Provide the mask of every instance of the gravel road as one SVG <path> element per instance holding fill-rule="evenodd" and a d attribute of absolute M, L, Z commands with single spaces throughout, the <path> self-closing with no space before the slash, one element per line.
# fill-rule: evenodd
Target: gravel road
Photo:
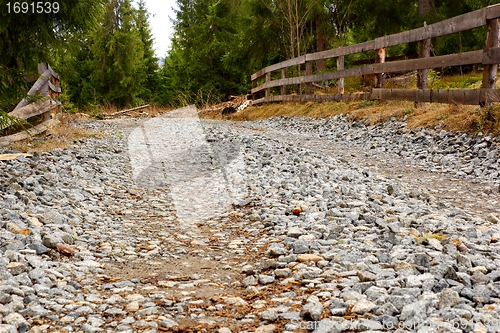
<path fill-rule="evenodd" d="M 196 109 L 188 107 L 158 118 L 128 118 L 78 123 L 89 129 L 108 133 L 104 138 L 84 138 L 68 148 L 0 162 L 0 332 L 319 332 L 500 332 L 500 138 L 480 135 L 474 137 L 437 130 L 411 130 L 396 120 L 377 125 L 350 122 L 342 116 L 318 119 L 281 117 L 252 122 L 237 123 L 197 119 Z M 0 155 L 17 152 L 0 149 Z"/>

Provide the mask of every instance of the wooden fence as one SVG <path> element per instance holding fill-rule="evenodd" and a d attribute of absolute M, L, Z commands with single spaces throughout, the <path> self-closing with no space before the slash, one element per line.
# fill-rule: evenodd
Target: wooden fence
<path fill-rule="evenodd" d="M 497 69 L 500 62 L 499 32 L 500 4 L 498 4 L 419 28 L 378 38 L 362 43 L 305 55 L 266 67 L 251 76 L 252 84 L 252 96 L 254 105 L 267 102 L 290 101 L 342 101 L 365 100 L 398 100 L 413 101 L 419 104 L 426 102 L 439 103 L 482 105 L 500 101 L 500 92 L 496 88 Z M 483 79 L 481 89 L 427 90 L 428 69 L 467 65 L 483 64 Z M 431 57 L 431 39 L 480 27 L 488 25 L 486 47 L 482 50 Z M 384 89 L 384 78 L 386 73 L 417 71 L 417 89 Z M 386 48 L 413 42 L 419 42 L 419 58 L 389 62 L 386 62 Z M 370 92 L 349 94 L 344 93 L 344 78 L 374 74 L 374 87 Z M 367 51 L 376 51 L 375 63 L 351 68 L 344 68 L 344 60 L 346 56 Z M 313 83 L 328 80 L 337 80 L 337 94 L 313 94 Z M 336 58 L 338 70 L 324 73 L 314 73 L 313 69 L 315 61 Z M 299 76 L 305 63 L 305 76 L 287 77 L 288 68 L 293 66 L 299 69 Z M 300 85 L 299 94 L 287 94 L 287 86 Z M 280 70 L 277 74 L 278 78 L 273 79 L 273 72 Z M 258 86 L 258 81 L 263 81 L 264 76 L 264 82 Z"/>
<path fill-rule="evenodd" d="M 48 65 L 43 64 L 39 64 L 38 69 L 40 76 L 28 92 L 28 97 L 19 102 L 15 109 L 8 115 L 26 120 L 33 117 L 38 116 L 42 116 L 42 122 L 37 126 L 26 128 L 29 133 L 23 132 L 0 138 L 0 146 L 27 138 L 32 134 L 37 134 L 45 131 L 49 128 L 58 123 L 57 115 L 60 109 L 61 102 L 58 99 L 61 92 L 59 75 Z M 41 98 L 34 96 L 45 96 Z"/>

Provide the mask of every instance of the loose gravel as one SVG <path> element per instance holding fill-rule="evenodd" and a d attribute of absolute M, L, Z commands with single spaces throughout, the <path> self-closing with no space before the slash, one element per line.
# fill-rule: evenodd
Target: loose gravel
<path fill-rule="evenodd" d="M 125 119 L 80 123 L 90 129 L 101 130 L 108 136 L 82 139 L 70 148 L 0 162 L 0 332 L 318 332 L 500 332 L 500 301 L 499 138 L 480 135 L 475 137 L 432 130 L 408 130 L 403 122 L 391 121 L 379 125 L 351 122 L 343 117 L 316 119 L 283 117 L 245 123 L 202 121 L 174 115 L 156 119 Z"/>

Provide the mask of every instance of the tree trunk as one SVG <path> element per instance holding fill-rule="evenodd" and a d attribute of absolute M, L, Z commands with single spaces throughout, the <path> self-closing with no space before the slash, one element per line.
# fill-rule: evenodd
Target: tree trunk
<path fill-rule="evenodd" d="M 433 6 L 432 4 L 432 0 L 419 0 L 418 3 L 419 8 L 418 6 L 419 15 L 428 15 L 431 11 Z"/>
<path fill-rule="evenodd" d="M 326 48 L 326 41 L 325 37 L 321 31 L 321 20 L 320 18 L 316 18 L 316 51 L 319 52 L 324 51 Z M 322 72 L 325 68 L 325 59 L 321 59 L 316 61 L 317 72 Z"/>

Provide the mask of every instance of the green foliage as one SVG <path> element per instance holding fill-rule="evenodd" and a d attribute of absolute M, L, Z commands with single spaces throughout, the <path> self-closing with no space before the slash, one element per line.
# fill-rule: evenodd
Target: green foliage
<path fill-rule="evenodd" d="M 244 34 L 239 34 L 243 29 L 244 20 L 241 14 L 241 5 L 237 2 L 226 0 L 215 1 L 211 0 L 204 0 L 195 2 L 187 0 L 178 0 L 177 5 L 179 9 L 176 13 L 175 26 L 175 35 L 172 41 L 172 48 L 165 60 L 165 64 L 160 74 L 161 88 L 165 90 L 159 99 L 162 104 L 176 104 L 176 96 L 181 92 L 196 96 L 199 91 L 216 91 L 214 99 L 219 100 L 230 95 L 245 93 L 249 87 L 249 69 L 246 55 L 248 47 L 244 38 Z"/>
<path fill-rule="evenodd" d="M 50 62 L 62 78 L 65 109 L 70 111 L 84 108 L 95 114 L 100 106 L 112 104 L 118 107 L 131 106 L 146 102 L 175 106 L 188 103 L 202 105 L 223 100 L 232 95 L 247 93 L 250 89 L 250 75 L 264 67 L 297 55 L 353 44 L 418 27 L 478 9 L 498 2 L 498 0 L 431 1 L 431 11 L 423 16 L 419 15 L 419 0 L 241 0 L 177 0 L 172 45 L 160 69 L 153 48 L 153 40 L 145 0 L 68 0 L 60 3 L 61 9 L 57 14 L 46 14 L 7 15 L 4 9 L 0 13 L 0 110 L 10 110 L 18 103 L 29 87 L 24 77 L 36 77 L 37 62 Z M 433 52 L 438 55 L 482 49 L 485 43 L 486 27 L 433 39 Z M 417 53 L 417 43 L 388 48 L 387 57 Z M 374 52 L 366 52 L 345 58 L 346 68 L 355 61 L 374 57 Z M 321 70 L 332 70 L 336 68 L 335 58 L 321 63 Z M 346 79 L 346 91 L 357 82 L 358 78 Z M 299 75 L 301 68 L 290 68 L 287 76 Z M 430 87 L 443 80 L 435 80 L 431 70 Z M 477 82 L 467 81 L 462 85 L 476 88 Z"/>
<path fill-rule="evenodd" d="M 157 60 L 154 55 L 152 34 L 149 27 L 147 10 L 144 1 L 140 1 L 136 10 L 132 6 L 130 0 L 108 0 L 101 15 L 100 23 L 96 29 L 75 41 L 81 46 L 67 59 L 65 71 L 68 83 L 70 98 L 77 106 L 92 110 L 94 105 L 111 104 L 120 107 L 139 104 L 144 101 L 149 101 L 153 100 L 158 80 L 158 67 Z"/>
<path fill-rule="evenodd" d="M 10 129 L 15 128 L 22 130 L 28 133 L 29 133 L 27 127 L 32 127 L 27 121 L 21 118 L 14 117 L 10 115 L 6 112 L 0 110 L 0 132 L 4 132 L 4 133 Z"/>
<path fill-rule="evenodd" d="M 440 79 L 436 78 L 429 81 L 428 89 L 476 89 L 481 87 L 482 81 L 482 75 L 481 71 L 476 73 L 470 73 L 462 75 L 455 75 L 445 76 Z"/>
<path fill-rule="evenodd" d="M 29 87 L 23 78 L 37 76 L 37 63 L 42 62 L 51 62 L 51 56 L 55 50 L 59 52 L 64 52 L 67 39 L 74 35 L 85 33 L 97 20 L 97 14 L 101 5 L 101 0 L 68 0 L 59 2 L 59 12 L 41 14 L 35 13 L 14 14 L 7 11 L 6 5 L 7 1 L 1 1 L 0 20 L 0 88 L 0 105 L 3 109 L 10 110 L 23 96 Z"/>
<path fill-rule="evenodd" d="M 137 31 L 141 40 L 143 50 L 142 67 L 138 75 L 143 76 L 144 83 L 143 84 L 143 91 L 139 96 L 142 100 L 149 101 L 153 100 L 155 93 L 156 95 L 159 77 L 158 70 L 159 70 L 158 61 L 154 54 L 152 33 L 148 23 L 149 15 L 144 0 L 140 0 L 138 4 L 138 8 L 135 21 L 137 27 Z"/>
<path fill-rule="evenodd" d="M 361 102 L 360 101 L 359 107 L 361 108 L 365 108 L 370 107 L 377 106 L 379 105 L 379 101 L 377 100 L 365 100 Z"/>
<path fill-rule="evenodd" d="M 88 79 L 91 84 L 88 88 L 93 89 L 95 100 L 100 103 L 110 103 L 120 106 L 135 104 L 142 92 L 145 76 L 141 72 L 144 54 L 142 42 L 134 23 L 134 14 L 129 0 L 111 0 L 106 6 L 103 22 L 92 37 L 92 42 L 90 49 L 92 56 L 91 60 L 92 72 Z"/>

